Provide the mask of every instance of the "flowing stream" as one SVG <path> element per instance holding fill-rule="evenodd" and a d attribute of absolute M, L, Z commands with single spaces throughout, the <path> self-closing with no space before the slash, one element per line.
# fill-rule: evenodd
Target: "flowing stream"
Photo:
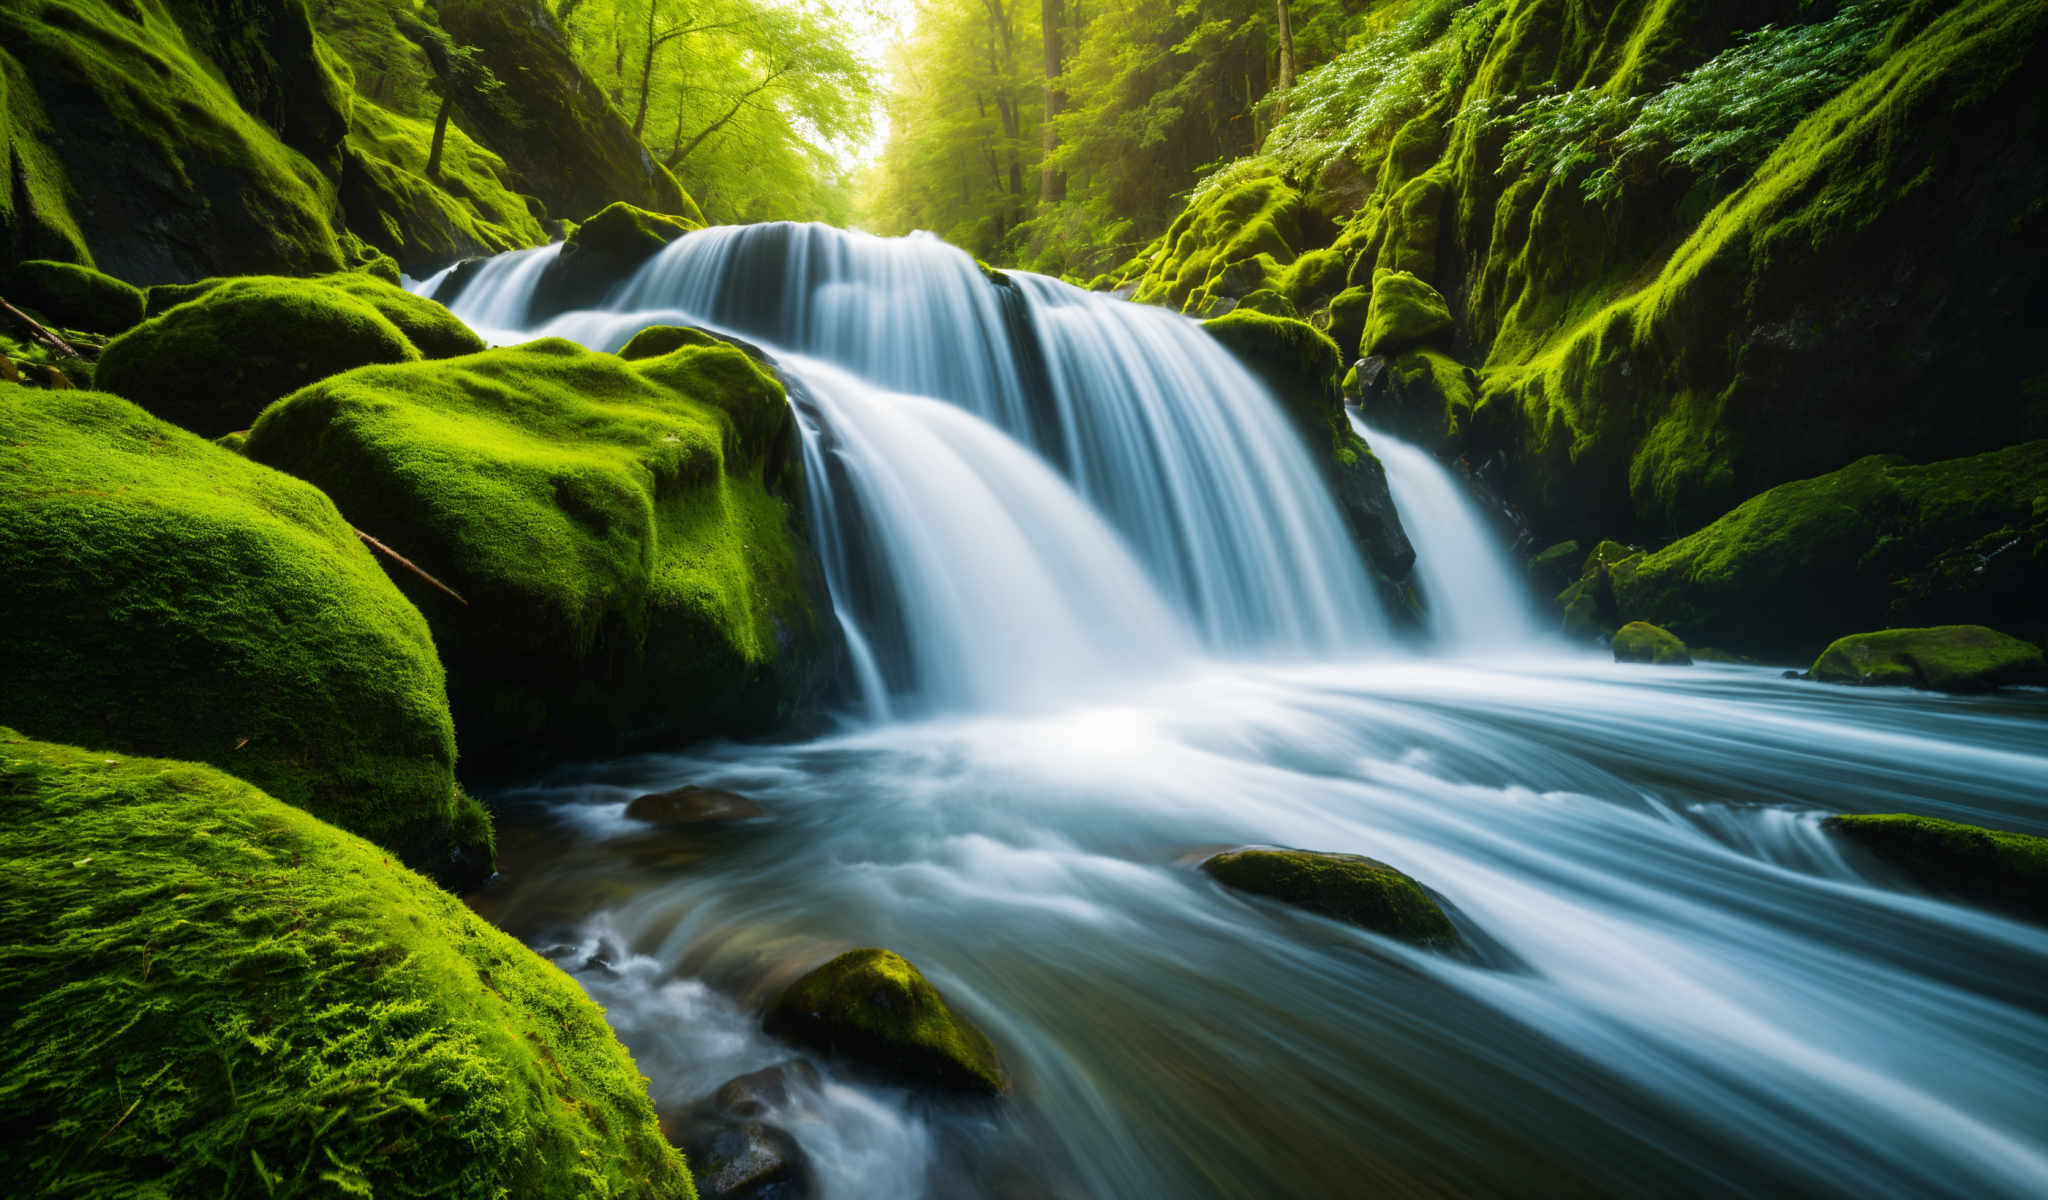
<path fill-rule="evenodd" d="M 1018 1083 L 1009 1101 L 979 1106 L 877 1085 L 832 1064 L 770 1115 L 805 1147 L 828 1197 L 1165 1197 L 1678 1194 L 2042 1196 L 2048 1179 L 2048 931 L 1925 897 L 1839 850 L 1819 824 L 1828 812 L 1906 810 L 2048 834 L 2048 700 L 2037 692 L 1973 699 L 1829 689 L 1756 667 L 1626 668 L 1552 639 L 1472 498 L 1430 455 L 1367 428 L 1418 554 L 1415 582 L 1428 607 L 1421 644 L 1391 627 L 1300 444 L 1268 395 L 1190 321 L 1025 275 L 994 288 L 971 260 L 939 243 L 784 225 L 709 230 L 680 239 L 591 310 L 531 320 L 533 291 L 554 249 L 502 256 L 471 277 L 452 307 L 496 343 L 557 334 L 610 350 L 653 323 L 705 324 L 762 345 L 789 380 L 804 440 L 814 531 L 858 676 L 843 727 L 821 738 L 572 765 L 495 795 L 506 874 L 477 905 L 570 969 L 606 1008 L 665 1110 L 680 1109 L 732 1077 L 794 1056 L 758 1030 L 758 1012 L 796 974 L 848 945 L 888 945 L 914 961 L 997 1041 Z M 1428 952 L 1222 890 L 1192 868 L 1210 850 L 1249 842 L 1366 853 L 1409 871 L 1445 901 L 1471 948 Z M 625 818 L 628 799 L 690 781 L 755 797 L 773 820 L 683 836 Z"/>

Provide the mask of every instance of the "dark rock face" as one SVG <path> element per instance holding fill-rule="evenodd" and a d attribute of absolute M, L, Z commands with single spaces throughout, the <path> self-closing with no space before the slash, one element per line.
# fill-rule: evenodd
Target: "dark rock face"
<path fill-rule="evenodd" d="M 1458 933 L 1438 904 L 1412 878 L 1386 864 L 1363 856 L 1292 850 L 1248 848 L 1215 855 L 1202 863 L 1202 870 L 1226 886 L 1275 899 L 1401 940 L 1426 944 L 1449 945 L 1458 941 Z"/>
<path fill-rule="evenodd" d="M 749 798 L 731 792 L 691 785 L 660 793 L 652 793 L 639 796 L 629 803 L 625 814 L 630 818 L 664 826 L 715 826 L 768 818 L 768 812 Z"/>
<path fill-rule="evenodd" d="M 903 1081 L 992 1096 L 1008 1092 L 1010 1082 L 995 1048 L 984 1033 L 954 1011 L 935 987 L 910 962 L 884 948 L 850 950 L 792 983 L 768 1013 L 763 1024 L 768 1032 L 828 1053 L 841 1054 Z"/>
<path fill-rule="evenodd" d="M 807 1157 L 792 1135 L 783 1129 L 760 1121 L 751 1120 L 700 1126 L 686 1136 L 681 1146 L 694 1177 L 701 1200 L 804 1200 L 816 1194 L 814 1175 Z"/>

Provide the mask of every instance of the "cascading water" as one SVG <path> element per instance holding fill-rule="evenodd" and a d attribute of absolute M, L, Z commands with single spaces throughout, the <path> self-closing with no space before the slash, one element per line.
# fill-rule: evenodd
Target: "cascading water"
<path fill-rule="evenodd" d="M 528 318 L 544 251 L 498 259 L 470 277 L 454 307 L 496 341 L 549 332 L 612 349 L 645 324 L 711 324 L 767 345 L 792 383 L 824 560 L 874 716 L 913 714 L 799 744 L 724 746 L 576 768 L 494 796 L 508 878 L 476 899 L 497 921 L 555 954 L 603 1003 L 667 1111 L 789 1056 L 752 1015 L 772 987 L 840 948 L 881 943 L 905 953 L 990 1031 L 1018 1078 L 1017 1095 L 994 1111 L 949 1105 L 843 1073 L 833 1064 L 765 1115 L 795 1134 L 834 1197 L 1138 1197 L 1732 1194 L 2032 1196 L 2048 1194 L 2048 931 L 1908 891 L 1825 833 L 1826 812 L 1905 810 L 2048 833 L 2042 697 L 1957 698 L 1825 689 L 1750 667 L 1630 668 L 1559 651 L 1502 665 L 1499 649 L 1540 644 L 1518 580 L 1465 495 L 1427 454 L 1368 429 L 1413 542 L 1435 641 L 1489 652 L 1464 662 L 1361 652 L 1386 641 L 1354 556 L 1291 433 L 1253 383 L 1188 321 L 1022 276 L 995 288 L 967 258 L 928 239 L 888 242 L 799 226 L 691 234 L 615 290 L 601 311 Z M 1369 854 L 1409 871 L 1444 898 L 1470 945 L 1464 954 L 1430 953 L 1222 891 L 1188 866 L 1211 848 L 1248 841 Z M 630 797 L 688 781 L 760 799 L 776 820 L 686 843 L 625 816 Z"/>

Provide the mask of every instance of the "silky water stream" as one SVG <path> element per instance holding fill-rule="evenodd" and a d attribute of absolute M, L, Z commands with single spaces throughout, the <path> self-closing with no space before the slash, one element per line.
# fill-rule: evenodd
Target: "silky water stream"
<path fill-rule="evenodd" d="M 2048 697 L 1961 698 L 1825 689 L 1754 667 L 1624 668 L 1550 638 L 1480 511 L 1432 457 L 1368 428 L 1412 541 L 1429 616 L 1419 640 L 1389 623 L 1301 446 L 1258 384 L 1189 320 L 1021 274 L 1000 290 L 942 243 L 782 225 L 701 231 L 676 242 L 591 310 L 532 319 L 532 292 L 554 248 L 494 259 L 452 301 L 494 343 L 556 334 L 609 350 L 652 323 L 706 324 L 765 347 L 789 381 L 804 439 L 814 532 L 855 666 L 843 721 L 826 736 L 567 766 L 493 795 L 507 870 L 478 907 L 572 971 L 607 1011 L 667 1111 L 794 1052 L 759 1032 L 759 1012 L 782 984 L 841 948 L 883 944 L 904 953 L 992 1035 L 1017 1079 L 1014 1097 L 980 1106 L 881 1085 L 831 1064 L 769 1115 L 799 1141 L 827 1197 L 1194 1197 L 1644 1194 L 2043 1195 L 2048 1179 L 2048 931 L 1921 896 L 1839 849 L 1819 825 L 1828 812 L 1906 810 L 2048 834 Z M 1369 854 L 1410 872 L 1444 899 L 1469 948 L 1427 952 L 1222 890 L 1192 867 L 1209 850 L 1247 842 Z M 773 819 L 686 838 L 626 818 L 628 799 L 688 782 L 746 793 Z"/>

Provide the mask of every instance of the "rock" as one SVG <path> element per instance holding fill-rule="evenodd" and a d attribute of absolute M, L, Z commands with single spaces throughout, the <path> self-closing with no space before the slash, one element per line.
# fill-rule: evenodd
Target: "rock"
<path fill-rule="evenodd" d="M 71 1193 L 178 1196 L 240 1194 L 257 1183 L 251 1164 L 292 1177 L 317 1136 L 320 1190 L 379 1196 L 458 1195 L 687 1197 L 690 1175 L 659 1131 L 644 1081 L 596 1006 L 571 979 L 377 848 L 212 767 L 43 744 L 0 729 L 0 790 L 9 808 L 0 850 L 14 879 L 0 923 L 9 951 L 0 962 L 10 1035 L 0 1042 L 0 1127 L 118 1131 L 79 1139 L 38 1177 Z"/>
<path fill-rule="evenodd" d="M 618 353 L 620 357 L 631 360 L 660 357 L 689 346 L 712 346 L 727 344 L 726 340 L 697 327 L 670 325 L 658 325 L 639 330 Z"/>
<path fill-rule="evenodd" d="M 1809 677 L 1820 682 L 1877 686 L 1903 686 L 1946 692 L 1979 692 L 2017 684 L 2048 684 L 2048 665 L 2039 646 L 1981 626 L 1963 625 L 1912 629 L 1897 629 L 1847 636 L 1832 643 L 1814 663 Z"/>
<path fill-rule="evenodd" d="M 426 872 L 489 875 L 491 838 L 488 815 L 455 784 L 456 748 L 441 666 L 428 626 L 321 492 L 165 423 L 117 397 L 91 392 L 46 393 L 0 384 L 0 613 L 0 662 L 6 663 L 0 720 L 37 737 L 211 763 L 324 820 L 369 838 Z"/>
<path fill-rule="evenodd" d="M 843 1055 L 912 1084 L 926 1084 L 987 1095 L 1007 1093 L 1010 1082 L 994 1047 L 985 1034 L 953 1010 L 936 988 L 908 961 L 884 948 L 850 950 L 792 983 L 768 1013 L 764 1023 L 768 1033 L 829 1053 Z"/>
<path fill-rule="evenodd" d="M 1134 298 L 1141 303 L 1162 304 L 1191 314 L 1206 313 L 1220 298 L 1242 296 L 1260 288 L 1280 285 L 1285 264 L 1297 258 L 1296 247 L 1307 245 L 1304 226 L 1320 225 L 1320 218 L 1305 208 L 1300 192 L 1275 174 L 1240 179 L 1207 189 L 1172 222 L 1148 259 L 1134 263 L 1144 274 Z"/>
<path fill-rule="evenodd" d="M 784 1108 L 790 1103 L 793 1088 L 799 1087 L 814 1091 L 823 1085 L 821 1077 L 815 1066 L 801 1059 L 790 1059 L 763 1069 L 736 1077 L 723 1085 L 713 1094 L 712 1103 L 717 1110 L 735 1117 L 752 1118 L 761 1116 L 771 1109 Z"/>
<path fill-rule="evenodd" d="M 249 427 L 268 404 L 314 382 L 363 364 L 414 361 L 421 355 L 400 330 L 371 304 L 344 291 L 312 282 L 257 277 L 224 282 L 113 339 L 103 354 L 95 376 L 98 387 L 130 399 L 157 416 L 211 437 Z"/>
<path fill-rule="evenodd" d="M 177 306 L 212 294 L 225 285 L 245 286 L 260 283 L 280 288 L 326 287 L 366 302 L 395 326 L 424 358 L 442 358 L 477 352 L 486 347 L 481 339 L 439 302 L 406 291 L 395 283 L 367 271 L 334 272 L 311 280 L 295 280 L 272 276 L 217 277 L 186 284 L 160 285 L 147 290 L 147 313 L 154 318 Z"/>
<path fill-rule="evenodd" d="M 1626 624 L 1614 634 L 1610 645 L 1616 663 L 1645 663 L 1657 665 L 1692 665 L 1692 658 L 1684 642 L 1663 628 L 1646 622 L 1637 621 Z"/>
<path fill-rule="evenodd" d="M 1329 304 L 1329 334 L 1344 355 L 1354 358 L 1370 357 L 1361 354 L 1359 349 L 1370 309 L 1372 293 L 1369 288 L 1353 287 L 1340 292 Z"/>
<path fill-rule="evenodd" d="M 1204 328 L 1265 384 L 1301 433 L 1318 468 L 1322 472 L 1360 550 L 1385 579 L 1397 583 L 1407 577 L 1415 555 L 1387 489 L 1384 467 L 1348 422 L 1337 380 L 1342 361 L 1329 338 L 1305 322 L 1249 312 L 1237 312 L 1205 322 Z"/>
<path fill-rule="evenodd" d="M 1553 544 L 1530 558 L 1525 566 L 1536 591 L 1546 595 L 1553 594 L 1568 586 L 1582 574 L 1581 565 L 1585 552 L 1580 543 L 1574 539 Z"/>
<path fill-rule="evenodd" d="M 1403 351 L 1447 342 L 1454 326 L 1447 302 L 1435 288 L 1409 272 L 1382 268 L 1374 272 L 1368 313 L 1360 343 L 1361 355 L 1397 355 Z"/>
<path fill-rule="evenodd" d="M 1426 349 L 1409 349 L 1390 358 L 1374 357 L 1365 361 L 1385 364 L 1361 390 L 1361 408 L 1370 423 L 1441 454 L 1461 443 L 1479 388 L 1478 374 L 1445 354 Z"/>
<path fill-rule="evenodd" d="M 622 202 L 614 203 L 587 219 L 564 242 L 560 254 L 547 266 L 536 285 L 532 311 L 535 319 L 597 305 L 611 288 L 628 278 L 635 270 L 683 234 L 702 227 L 701 219 L 655 213 Z"/>
<path fill-rule="evenodd" d="M 2000 831 L 1911 814 L 1839 815 L 1825 820 L 1823 828 L 1898 868 L 1922 888 L 2048 925 L 2048 838 Z"/>
<path fill-rule="evenodd" d="M 503 767 L 770 728 L 810 708 L 831 684 L 837 658 L 821 574 L 792 500 L 802 489 L 793 420 L 781 386 L 736 347 L 690 343 L 660 357 L 629 362 L 556 339 L 454 359 L 358 370 L 304 389 L 264 413 L 244 448 L 252 459 L 310 480 L 332 496 L 344 515 L 462 595 L 465 606 L 395 565 L 391 576 L 423 610 L 449 673 L 449 694 L 467 763 Z"/>
<path fill-rule="evenodd" d="M 749 798 L 727 791 L 690 785 L 661 793 L 644 794 L 631 801 L 625 810 L 628 818 L 658 825 L 675 826 L 731 824 L 768 818 L 768 812 Z"/>
<path fill-rule="evenodd" d="M 7 272 L 6 298 L 17 307 L 27 309 L 41 316 L 46 324 L 63 329 L 108 334 L 122 333 L 143 321 L 144 294 L 134 286 L 88 267 L 64 262 L 32 260 L 17 264 Z"/>
<path fill-rule="evenodd" d="M 1226 886 L 1278 900 L 1397 939 L 1428 945 L 1455 945 L 1460 936 L 1438 903 L 1411 877 L 1384 863 L 1363 856 L 1280 849 L 1246 848 L 1211 856 L 1201 864 L 1202 870 Z"/>
<path fill-rule="evenodd" d="M 682 1148 L 694 1176 L 700 1200 L 804 1200 L 816 1194 L 815 1176 L 808 1159 L 794 1137 L 781 1128 L 756 1120 L 698 1125 L 685 1137 Z"/>

